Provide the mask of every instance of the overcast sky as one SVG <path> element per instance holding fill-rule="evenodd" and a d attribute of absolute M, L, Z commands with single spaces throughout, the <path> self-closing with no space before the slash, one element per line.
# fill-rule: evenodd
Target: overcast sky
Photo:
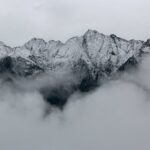
<path fill-rule="evenodd" d="M 110 34 L 113 33 L 117 35 L 128 39 L 132 39 L 132 38 L 144 40 L 150 37 L 150 0 L 0 0 L 0 40 L 11 46 L 21 45 L 28 40 L 33 37 L 43 38 L 47 41 L 52 39 L 65 41 L 72 36 L 81 35 L 88 29 L 94 29 L 106 34 Z"/>

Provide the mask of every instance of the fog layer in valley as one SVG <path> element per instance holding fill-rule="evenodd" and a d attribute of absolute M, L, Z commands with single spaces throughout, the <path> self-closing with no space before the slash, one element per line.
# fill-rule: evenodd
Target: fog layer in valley
<path fill-rule="evenodd" d="M 26 86 L 26 82 L 22 81 L 22 88 L 19 89 L 14 85 L 8 82 L 1 82 L 0 89 L 0 149 L 5 150 L 77 150 L 142 150 L 140 149 L 149 150 L 150 146 L 150 92 L 150 57 L 146 57 L 138 68 L 125 73 L 118 79 L 112 80 L 105 83 L 96 90 L 85 95 L 78 93 L 74 94 L 69 100 L 63 111 L 59 111 L 58 109 L 54 109 L 47 117 L 42 117 L 47 106 L 39 92 L 36 84 L 32 84 L 32 86 Z M 44 82 L 38 81 L 39 85 L 46 83 L 44 80 Z M 52 83 L 56 83 L 54 79 Z"/>

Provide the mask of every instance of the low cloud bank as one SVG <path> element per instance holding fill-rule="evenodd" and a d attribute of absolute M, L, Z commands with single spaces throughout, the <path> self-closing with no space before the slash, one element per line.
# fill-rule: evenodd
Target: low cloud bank
<path fill-rule="evenodd" d="M 9 83 L 1 84 L 0 89 L 0 149 L 5 150 L 79 150 L 101 150 L 142 150 L 140 149 L 149 150 L 150 146 L 149 138 L 150 139 L 150 86 L 150 57 L 146 57 L 137 70 L 126 72 L 117 79 L 109 81 L 101 86 L 97 90 L 84 95 L 80 93 L 77 93 L 70 97 L 69 102 L 63 111 L 55 109 L 50 115 L 43 119 L 43 114 L 47 106 L 46 105 L 41 94 L 35 88 L 31 88 L 32 90 L 19 90 Z M 25 84 L 25 89 L 29 89 Z"/>

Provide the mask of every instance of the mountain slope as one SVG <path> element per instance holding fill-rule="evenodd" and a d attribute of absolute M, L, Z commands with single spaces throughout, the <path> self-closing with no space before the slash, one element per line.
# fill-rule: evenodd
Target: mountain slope
<path fill-rule="evenodd" d="M 78 82 L 72 85 L 72 89 L 70 93 L 64 91 L 60 95 L 66 94 L 68 98 L 75 90 L 79 90 L 84 92 L 89 90 L 97 86 L 102 78 L 108 77 L 112 76 L 116 72 L 125 70 L 128 67 L 133 66 L 139 63 L 142 55 L 150 52 L 150 42 L 149 38 L 146 42 L 138 40 L 127 40 L 120 38 L 115 35 L 110 35 L 110 36 L 102 34 L 94 30 L 88 30 L 83 36 L 79 37 L 74 37 L 70 39 L 65 43 L 58 41 L 50 41 L 46 42 L 42 39 L 33 38 L 22 46 L 13 48 L 5 45 L 4 43 L 0 42 L 0 74 L 10 74 L 16 77 L 18 76 L 21 77 L 36 77 L 40 74 L 51 71 L 54 72 L 59 72 L 59 70 L 68 71 L 77 78 Z M 58 90 L 61 86 L 57 90 L 57 88 L 53 89 L 53 94 L 52 98 L 50 98 L 52 94 L 46 94 L 51 92 L 44 92 L 42 88 L 42 93 L 47 93 L 43 95 L 51 102 L 50 103 L 58 101 L 62 106 L 62 102 L 61 104 L 58 95 L 57 100 L 54 100 L 58 94 Z M 63 104 L 67 100 L 66 96 L 63 100 Z"/>

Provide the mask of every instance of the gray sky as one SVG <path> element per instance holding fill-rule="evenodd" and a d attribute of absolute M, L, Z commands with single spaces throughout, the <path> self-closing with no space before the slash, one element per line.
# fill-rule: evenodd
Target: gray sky
<path fill-rule="evenodd" d="M 46 40 L 52 39 L 65 41 L 72 36 L 81 35 L 88 29 L 94 29 L 100 32 L 107 34 L 115 33 L 117 35 L 128 39 L 132 39 L 132 38 L 144 40 L 150 37 L 150 30 L 149 32 L 150 22 L 149 16 L 150 12 L 150 0 L 0 0 L 0 40 L 11 46 L 20 45 L 29 40 L 30 38 L 35 37 L 43 38 Z"/>

